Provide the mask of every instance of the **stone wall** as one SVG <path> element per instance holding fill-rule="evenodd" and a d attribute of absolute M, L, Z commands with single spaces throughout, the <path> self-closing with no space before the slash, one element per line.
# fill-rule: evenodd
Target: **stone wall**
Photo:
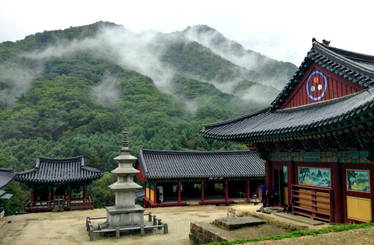
<path fill-rule="evenodd" d="M 195 223 L 191 222 L 190 225 L 190 232 L 189 236 L 191 243 L 191 244 L 195 245 L 204 244 L 212 242 L 219 242 L 228 241 L 228 239 L 210 229 L 208 224 L 200 223 Z"/>

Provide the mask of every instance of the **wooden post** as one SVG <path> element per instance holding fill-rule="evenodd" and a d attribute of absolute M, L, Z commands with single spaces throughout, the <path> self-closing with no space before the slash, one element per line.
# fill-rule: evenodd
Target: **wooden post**
<path fill-rule="evenodd" d="M 30 200 L 31 204 L 33 204 L 35 200 L 34 197 L 34 190 L 32 190 L 30 194 Z"/>
<path fill-rule="evenodd" d="M 182 202 L 181 201 L 181 183 L 179 180 L 178 185 L 178 203 Z"/>
<path fill-rule="evenodd" d="M 68 190 L 68 202 L 71 203 L 72 194 L 71 187 L 69 184 L 67 188 Z"/>
<path fill-rule="evenodd" d="M 154 186 L 154 203 L 157 204 L 157 186 L 155 181 Z"/>
<path fill-rule="evenodd" d="M 201 186 L 201 203 L 204 204 L 205 196 L 205 191 L 204 182 L 202 179 Z"/>
<path fill-rule="evenodd" d="M 228 202 L 229 196 L 228 181 L 229 180 L 225 180 L 225 198 L 226 204 Z"/>
<path fill-rule="evenodd" d="M 48 186 L 48 206 L 52 205 L 51 204 L 52 198 L 52 187 L 50 186 Z"/>
<path fill-rule="evenodd" d="M 296 184 L 295 181 L 295 163 L 291 161 L 288 165 L 288 200 L 289 198 L 288 202 L 291 206 L 292 204 L 293 194 L 292 189 L 294 184 Z"/>
<path fill-rule="evenodd" d="M 271 192 L 273 183 L 272 182 L 272 170 L 271 161 L 266 160 L 265 167 L 265 174 L 266 174 L 265 178 L 268 195 Z M 266 201 L 267 207 L 269 204 L 269 198 L 268 197 Z M 266 196 L 268 196 L 267 194 Z"/>
<path fill-rule="evenodd" d="M 83 202 L 86 203 L 87 199 L 87 188 L 85 184 L 83 186 Z"/>
<path fill-rule="evenodd" d="M 333 165 L 331 173 L 332 177 L 332 186 L 333 192 L 334 198 L 333 196 L 334 204 L 333 202 L 334 208 L 335 209 L 331 212 L 334 212 L 334 222 L 337 223 L 343 223 L 343 203 L 342 192 L 343 192 L 342 188 L 346 188 L 342 184 L 341 166 L 342 165 L 337 162 L 333 164 Z M 331 196 L 330 199 L 332 198 Z"/>
<path fill-rule="evenodd" d="M 249 204 L 250 200 L 250 180 L 247 180 L 247 186 L 246 184 L 247 189 L 246 187 L 247 192 L 246 193 L 247 195 L 246 202 L 248 202 Z"/>

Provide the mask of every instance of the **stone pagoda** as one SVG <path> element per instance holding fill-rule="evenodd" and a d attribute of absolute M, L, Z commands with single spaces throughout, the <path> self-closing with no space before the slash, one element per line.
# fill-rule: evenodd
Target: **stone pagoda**
<path fill-rule="evenodd" d="M 114 158 L 118 163 L 118 167 L 111 172 L 117 176 L 117 181 L 108 187 L 115 192 L 115 206 L 106 207 L 107 213 L 107 224 L 109 228 L 139 226 L 144 226 L 144 208 L 135 204 L 135 191 L 142 188 L 142 187 L 133 181 L 134 177 L 139 171 L 134 168 L 133 163 L 138 159 L 130 154 L 128 146 L 128 134 L 125 130 L 123 133 L 122 147 L 120 155 Z"/>

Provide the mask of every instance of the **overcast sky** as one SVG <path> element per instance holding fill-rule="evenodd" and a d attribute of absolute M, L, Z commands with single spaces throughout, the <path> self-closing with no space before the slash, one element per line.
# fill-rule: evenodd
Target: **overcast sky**
<path fill-rule="evenodd" d="M 245 1 L 229 0 L 224 1 L 214 0 L 153 0 L 147 1 L 143 0 L 115 1 L 109 0 L 101 1 L 65 0 L 61 1 L 35 0 L 30 1 L 6 0 L 1 0 L 0 13 L 0 41 L 12 41 L 22 39 L 28 35 L 47 30 L 64 29 L 69 27 L 90 24 L 100 20 L 114 22 L 122 25 L 131 31 L 138 32 L 152 29 L 163 32 L 171 32 L 184 29 L 188 26 L 199 24 L 206 24 L 221 32 L 228 38 L 239 42 L 249 49 L 257 51 L 279 60 L 289 61 L 299 65 L 311 46 L 311 38 L 315 37 L 320 41 L 324 39 L 331 40 L 331 46 L 374 55 L 374 1 L 342 1 L 315 0 L 311 1 L 269 0 L 249 0 Z"/>

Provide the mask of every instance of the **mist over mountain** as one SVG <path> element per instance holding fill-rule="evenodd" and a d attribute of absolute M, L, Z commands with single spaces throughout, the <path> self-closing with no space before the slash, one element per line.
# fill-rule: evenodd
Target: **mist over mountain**
<path fill-rule="evenodd" d="M 106 22 L 99 22 L 94 24 L 54 31 L 44 31 L 15 42 L 4 42 L 0 44 L 0 147 L 0 166 L 13 167 L 23 169 L 31 166 L 39 155 L 61 157 L 84 155 L 90 164 L 104 170 L 112 169 L 115 164 L 112 159 L 119 149 L 120 132 L 124 127 L 130 130 L 130 145 L 135 155 L 142 148 L 186 150 L 242 149 L 240 144 L 218 142 L 202 138 L 198 133 L 203 124 L 220 121 L 267 106 L 295 71 L 297 67 L 290 63 L 277 61 L 253 51 L 244 49 L 240 44 L 226 38 L 213 28 L 206 26 L 195 26 L 171 33 L 163 33 L 152 31 L 133 33 L 122 26 Z"/>

